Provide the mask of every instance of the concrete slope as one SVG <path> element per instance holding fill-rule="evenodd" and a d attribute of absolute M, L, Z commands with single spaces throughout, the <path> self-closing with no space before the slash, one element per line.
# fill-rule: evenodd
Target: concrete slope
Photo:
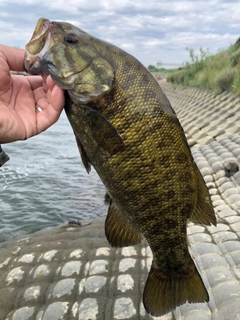
<path fill-rule="evenodd" d="M 191 145 L 194 158 L 209 188 L 218 221 L 218 228 L 201 226 L 190 223 L 188 227 L 188 237 L 190 250 L 210 295 L 210 303 L 196 304 L 186 304 L 166 315 L 154 318 L 146 314 L 141 302 L 143 289 L 152 257 L 151 252 L 144 242 L 139 246 L 116 249 L 109 247 L 104 235 L 104 219 L 96 220 L 82 225 L 74 224 L 48 229 L 11 243 L 7 243 L 0 250 L 0 319 L 15 320 L 37 319 L 36 320 L 76 319 L 80 320 L 145 319 L 224 320 L 240 319 L 240 244 L 239 240 L 240 232 L 240 138 L 238 121 L 240 117 L 239 98 L 229 93 L 216 96 L 210 91 L 188 88 L 182 89 L 163 82 L 163 87 L 179 117 Z"/>

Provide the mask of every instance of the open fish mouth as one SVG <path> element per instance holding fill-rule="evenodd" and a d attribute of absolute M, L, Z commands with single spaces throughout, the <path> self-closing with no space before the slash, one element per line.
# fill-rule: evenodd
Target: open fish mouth
<path fill-rule="evenodd" d="M 64 31 L 60 28 L 58 23 L 44 18 L 40 18 L 38 22 L 35 30 L 30 40 L 26 46 L 26 50 L 24 62 L 24 67 L 26 72 L 30 74 L 37 75 L 51 75 L 54 81 L 59 83 L 60 79 L 62 79 L 64 83 L 60 85 L 63 89 L 69 89 L 73 86 L 70 84 L 74 82 L 74 77 L 79 73 L 85 70 L 90 65 L 77 66 L 73 68 L 65 65 L 60 71 L 58 65 L 58 63 L 51 57 L 51 49 L 60 42 L 64 42 Z"/>
<path fill-rule="evenodd" d="M 51 23 L 48 19 L 43 18 L 39 19 L 39 20 L 35 30 L 29 42 L 26 46 L 26 51 L 30 54 L 35 55 L 41 52 L 41 51 L 45 46 L 46 42 L 49 32 L 49 27 Z"/>
<path fill-rule="evenodd" d="M 24 67 L 27 72 L 31 74 L 44 74 L 43 69 L 45 69 L 40 62 L 45 54 L 50 49 L 53 44 L 51 40 L 51 30 L 56 24 L 45 18 L 40 18 L 30 41 L 26 46 L 26 50 L 24 63 Z"/>

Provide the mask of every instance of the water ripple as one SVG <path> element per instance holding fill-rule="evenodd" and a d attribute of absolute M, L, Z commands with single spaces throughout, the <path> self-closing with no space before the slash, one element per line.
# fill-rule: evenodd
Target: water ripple
<path fill-rule="evenodd" d="M 44 228 L 50 226 L 55 226 L 66 222 L 70 220 L 91 219 L 106 215 L 107 207 L 104 201 L 105 189 L 94 170 L 88 175 L 81 161 L 72 130 L 64 114 L 59 121 L 44 133 L 40 135 L 23 142 L 19 142 L 3 145 L 4 150 L 10 157 L 10 161 L 5 164 L 0 170 L 0 190 L 1 194 L 0 201 L 0 242 L 12 239 L 26 233 L 30 233 Z"/>

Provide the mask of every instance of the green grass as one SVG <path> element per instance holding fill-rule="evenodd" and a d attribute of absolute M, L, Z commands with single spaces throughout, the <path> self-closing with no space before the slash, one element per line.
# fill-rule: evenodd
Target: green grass
<path fill-rule="evenodd" d="M 200 54 L 196 55 L 192 49 L 188 49 L 191 60 L 183 65 L 183 67 L 167 76 L 167 81 L 176 84 L 210 89 L 214 90 L 218 93 L 225 91 L 232 91 L 240 94 L 240 37 L 233 46 L 232 44 L 227 50 L 221 51 L 214 55 L 211 55 L 208 50 L 204 50 L 200 47 Z"/>
<path fill-rule="evenodd" d="M 154 75 L 157 79 L 166 78 L 171 74 L 177 71 L 178 70 L 177 68 L 171 69 L 162 68 L 158 68 L 152 65 L 149 65 L 148 68 L 149 71 L 154 74 Z"/>

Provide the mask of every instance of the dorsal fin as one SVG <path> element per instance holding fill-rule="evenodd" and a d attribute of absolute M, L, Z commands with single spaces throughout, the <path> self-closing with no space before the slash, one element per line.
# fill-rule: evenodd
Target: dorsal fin
<path fill-rule="evenodd" d="M 211 225 L 212 224 L 216 226 L 217 222 L 216 223 L 216 218 L 212 204 L 208 190 L 204 180 L 200 172 L 195 163 L 194 162 L 195 168 L 195 173 L 197 176 L 199 182 L 198 193 L 198 198 L 196 207 L 192 214 L 190 218 L 191 221 L 197 224 Z"/>
<path fill-rule="evenodd" d="M 114 202 L 111 202 L 109 208 L 107 217 L 105 223 L 105 232 L 107 239 L 112 247 L 120 247 L 129 246 L 137 244 L 141 242 L 141 235 L 139 231 L 128 221 L 115 204 Z"/>

